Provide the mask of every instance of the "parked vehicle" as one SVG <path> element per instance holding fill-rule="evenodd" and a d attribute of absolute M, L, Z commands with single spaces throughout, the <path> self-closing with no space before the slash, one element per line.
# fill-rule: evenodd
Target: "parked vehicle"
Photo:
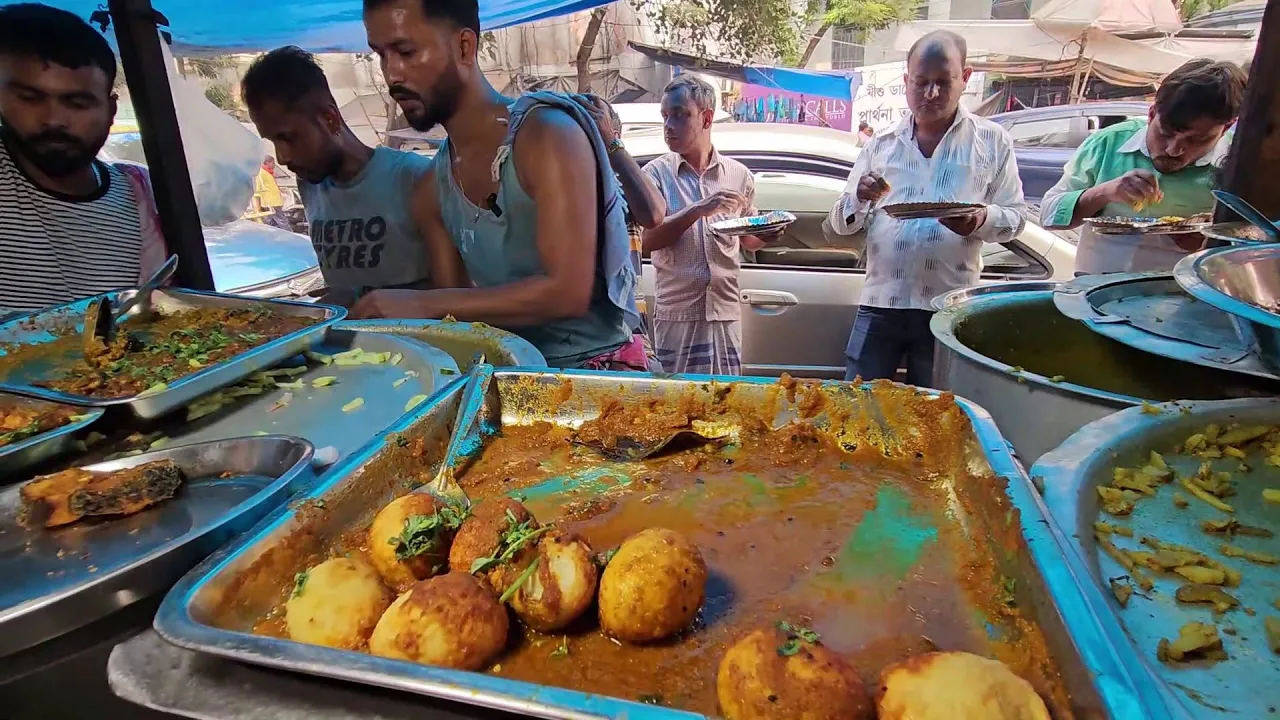
<path fill-rule="evenodd" d="M 612 106 L 617 113 L 622 125 L 621 132 L 625 136 L 638 131 L 642 131 L 661 127 L 663 123 L 660 103 L 617 103 Z M 732 121 L 732 116 L 722 108 L 717 108 L 713 117 L 713 123 L 724 123 Z"/>
<path fill-rule="evenodd" d="M 842 377 L 844 365 L 844 350 L 853 322 L 865 275 L 860 253 L 848 247 L 848 238 L 825 236 L 821 223 L 844 189 L 859 149 L 850 133 L 809 126 L 741 124 L 718 125 L 712 137 L 719 152 L 746 164 L 755 174 L 757 207 L 762 211 L 789 210 L 799 218 L 787 230 L 782 241 L 743 261 L 740 283 L 743 312 L 743 372 L 755 375 L 778 375 L 783 372 L 806 377 Z M 1047 279 L 1068 280 L 1074 275 L 1075 246 L 1030 222 L 1012 245 L 987 244 L 983 249 L 984 281 Z M 661 132 L 644 132 L 627 137 L 628 151 L 642 164 L 667 151 Z M 646 262 L 643 284 L 653 308 L 653 267 Z"/>
<path fill-rule="evenodd" d="M 1027 200 L 1038 205 L 1045 194 L 1062 176 L 1065 165 L 1088 136 L 1095 131 L 1135 117 L 1147 117 L 1149 104 L 1144 102 L 1123 101 L 1119 102 L 1095 102 L 1020 110 L 993 115 L 989 119 L 1008 129 L 1015 143 L 1015 153 Z"/>

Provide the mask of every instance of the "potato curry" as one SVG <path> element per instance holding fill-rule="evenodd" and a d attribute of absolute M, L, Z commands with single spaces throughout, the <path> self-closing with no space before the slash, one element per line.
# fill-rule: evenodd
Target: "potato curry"
<path fill-rule="evenodd" d="M 937 400 L 887 385 L 877 389 L 907 424 L 923 433 L 898 445 L 908 451 L 886 455 L 877 443 L 840 435 L 807 420 L 832 410 L 818 387 L 790 385 L 779 389 L 802 417 L 776 428 L 769 407 L 729 415 L 732 392 L 631 404 L 603 401 L 604 414 L 576 429 L 565 424 L 504 425 L 458 477 L 479 512 L 505 527 L 588 545 L 603 568 L 598 602 L 571 623 L 541 633 L 515 602 L 511 638 L 489 624 L 472 632 L 474 646 L 496 651 L 483 661 L 413 643 L 391 647 L 385 624 L 421 621 L 422 615 L 456 613 L 451 622 L 475 629 L 478 618 L 494 617 L 492 597 L 522 593 L 520 573 L 509 572 L 496 581 L 491 565 L 470 555 L 460 564 L 441 547 L 429 548 L 412 576 L 381 571 L 414 541 L 409 532 L 430 517 L 443 538 L 459 526 L 437 512 L 417 518 L 401 505 L 420 495 L 403 495 L 378 513 L 373 534 L 366 523 L 347 532 L 329 551 L 329 560 L 299 574 L 305 600 L 317 572 L 340 573 L 352 596 L 369 599 L 375 611 L 361 610 L 340 621 L 307 615 L 311 630 L 330 632 L 335 624 L 364 631 L 345 648 L 480 670 L 510 678 L 714 715 L 727 711 L 717 697 L 717 673 L 730 648 L 743 639 L 777 638 L 777 656 L 813 657 L 818 645 L 848 664 L 867 689 L 879 688 L 882 670 L 935 651 L 961 651 L 994 658 L 1024 680 L 1033 705 L 1038 694 L 1058 718 L 1072 717 L 1071 707 L 1040 628 L 1023 614 L 1017 582 L 998 569 L 1024 546 L 998 476 L 972 473 L 960 439 L 971 433 L 964 411 L 947 396 Z M 700 586 L 675 604 L 691 613 L 691 620 L 676 618 L 674 635 L 627 629 L 612 608 L 609 572 L 641 540 L 673 547 L 679 571 L 655 570 L 653 586 Z M 640 463 L 604 461 L 598 447 L 665 436 L 696 421 L 733 422 L 733 435 L 711 443 L 679 445 Z M 365 472 L 398 477 L 406 488 L 430 479 L 421 440 L 405 437 Z M 294 621 L 303 616 L 281 604 L 256 622 L 255 633 L 300 639 Z M 459 597 L 472 598 L 488 585 L 495 593 L 466 613 L 438 601 L 446 587 Z M 403 604 L 415 604 L 421 612 L 398 620 Z M 465 521 L 453 542 L 455 550 L 467 532 Z M 488 547 L 501 548 L 493 532 Z"/>
<path fill-rule="evenodd" d="M 50 431 L 72 422 L 77 414 L 77 410 L 71 407 L 58 405 L 45 405 L 35 406 L 25 403 L 12 402 L 0 399 L 0 448 L 20 441 L 38 434 Z"/>

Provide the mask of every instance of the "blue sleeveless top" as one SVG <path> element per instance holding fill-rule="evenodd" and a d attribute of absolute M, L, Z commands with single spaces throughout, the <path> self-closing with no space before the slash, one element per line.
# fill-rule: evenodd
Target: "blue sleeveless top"
<path fill-rule="evenodd" d="M 528 101 L 530 95 L 515 102 L 506 143 L 500 148 L 493 168 L 499 179 L 497 202 L 501 215 L 477 206 L 467 198 L 452 174 L 451 146 L 447 141 L 434 161 L 442 222 L 458 249 L 473 283 L 480 288 L 502 285 L 545 273 L 536 244 L 536 205 L 519 183 L 510 143 L 527 111 L 538 105 L 553 105 L 574 114 L 558 102 Z M 619 238 L 613 230 L 601 230 L 593 291 L 587 315 L 556 320 L 536 326 L 504 328 L 525 338 L 542 353 L 550 367 L 572 368 L 614 350 L 629 341 L 639 318 L 634 305 L 635 272 L 629 262 L 629 244 L 624 225 Z M 609 272 L 617 252 L 613 246 L 621 242 L 623 266 Z M 610 169 L 607 176 L 613 183 L 603 195 L 612 189 L 615 204 L 621 205 L 621 197 Z M 604 147 L 592 122 L 590 133 L 598 146 L 597 162 L 598 166 Z M 600 211 L 602 227 L 608 226 L 615 212 Z M 564 97 L 540 92 L 558 100 Z"/>

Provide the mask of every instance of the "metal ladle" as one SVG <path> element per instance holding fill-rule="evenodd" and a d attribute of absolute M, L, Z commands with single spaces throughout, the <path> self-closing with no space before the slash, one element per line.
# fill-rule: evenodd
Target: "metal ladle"
<path fill-rule="evenodd" d="M 617 462 L 632 462 L 644 460 L 663 451 L 674 443 L 678 442 L 701 445 L 731 437 L 736 433 L 736 429 L 723 424 L 694 420 L 691 428 L 683 428 L 658 438 L 637 438 L 622 436 L 615 437 L 613 445 L 607 445 L 600 441 L 574 441 L 575 443 L 594 450 L 609 460 Z"/>
<path fill-rule="evenodd" d="M 470 429 L 471 422 L 480 414 L 494 371 L 493 366 L 484 362 L 484 356 L 479 356 L 473 364 L 468 374 L 450 439 L 437 473 L 429 483 L 418 488 L 414 492 L 427 493 L 458 507 L 470 508 L 470 500 L 458 483 L 456 477 L 456 466 L 462 454 L 463 443 Z"/>
<path fill-rule="evenodd" d="M 107 345 L 114 336 L 117 323 L 128 313 L 136 307 L 139 317 L 146 317 L 152 313 L 152 293 L 171 278 L 176 271 L 178 264 L 178 257 L 172 254 L 136 292 L 132 297 L 121 304 L 118 310 L 112 311 L 112 302 L 107 295 L 92 301 L 86 310 L 84 327 L 82 333 L 83 344 L 87 353 L 101 344 Z"/>

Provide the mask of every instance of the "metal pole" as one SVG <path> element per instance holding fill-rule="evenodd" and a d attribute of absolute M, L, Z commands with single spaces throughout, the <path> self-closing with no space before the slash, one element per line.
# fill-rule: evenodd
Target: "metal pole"
<path fill-rule="evenodd" d="M 178 123 L 156 21 L 156 14 L 149 0 L 107 0 L 114 28 L 124 73 L 137 118 L 163 233 L 170 252 L 181 258 L 176 281 L 179 286 L 212 291 L 214 285 Z"/>

